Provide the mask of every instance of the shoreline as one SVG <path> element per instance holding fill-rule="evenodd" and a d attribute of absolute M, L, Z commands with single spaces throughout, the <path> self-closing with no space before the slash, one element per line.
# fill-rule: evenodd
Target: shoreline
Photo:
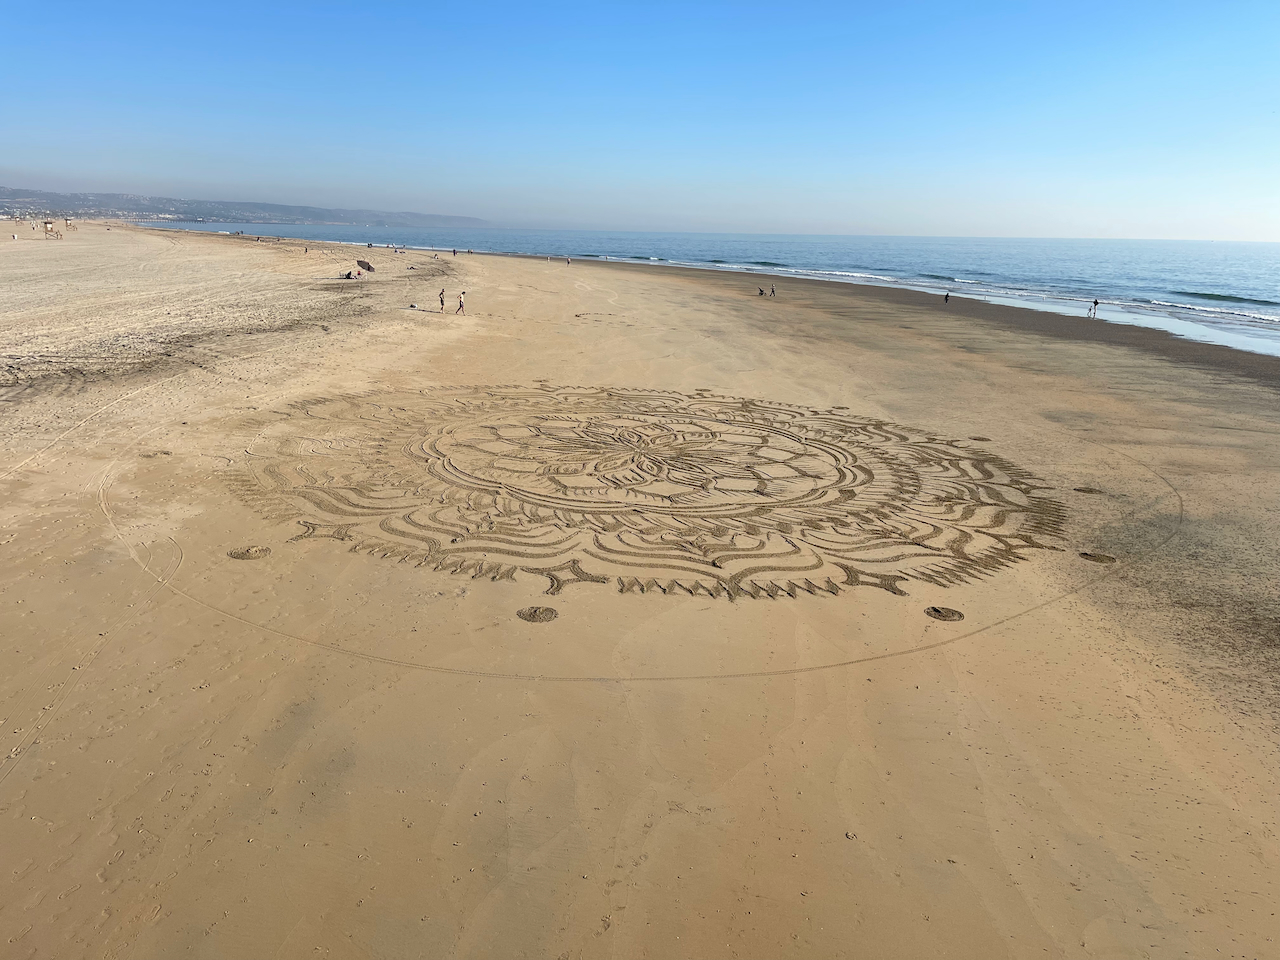
<path fill-rule="evenodd" d="M 975 281 L 956 280 L 952 285 L 938 279 L 879 277 L 872 273 L 822 276 L 823 270 L 779 266 L 779 271 L 761 270 L 750 263 L 696 262 L 665 258 L 612 257 L 606 254 L 569 254 L 577 260 L 676 268 L 745 277 L 763 277 L 790 282 L 802 280 L 892 290 L 907 290 L 940 295 L 949 291 L 952 298 L 999 306 L 1008 306 L 1071 320 L 1090 320 L 1072 311 L 1086 308 L 1091 301 L 1088 296 L 1011 291 L 967 291 L 964 285 Z M 1224 319 L 1215 324 L 1200 317 L 1187 319 L 1158 306 L 1196 311 L 1208 309 L 1202 306 L 1134 302 L 1102 299 L 1100 320 L 1113 324 L 1159 330 L 1177 338 L 1265 356 L 1280 357 L 1280 341 L 1233 328 L 1232 324 L 1267 321 L 1271 319 L 1226 309 Z M 181 227 L 145 221 L 121 221 L 139 228 L 225 235 L 235 234 L 196 227 Z M 567 254 L 523 253 L 486 249 L 483 255 L 540 258 L 548 256 L 564 258 Z M 365 247 L 365 242 L 327 239 L 311 241 L 272 233 L 250 234 L 304 242 L 348 244 Z M 454 249 L 450 246 L 409 245 L 398 248 L 433 252 Z M 229 226 L 295 226 L 287 224 L 225 224 Z"/>
<path fill-rule="evenodd" d="M 1161 329 L 1098 319 L 1057 314 L 1028 307 L 1006 305 L 953 294 L 947 306 L 940 305 L 941 297 L 920 291 L 878 285 L 798 278 L 788 280 L 788 286 L 797 285 L 814 293 L 825 293 L 833 286 L 855 298 L 862 297 L 891 305 L 938 309 L 953 315 L 1003 326 L 1011 330 L 1038 335 L 1047 339 L 1131 348 L 1152 356 L 1249 378 L 1280 389 L 1280 357 L 1185 338 Z M 664 265 L 583 259 L 581 263 L 638 270 L 664 269 Z M 730 275 L 756 280 L 776 281 L 776 275 L 764 274 L 734 273 Z M 725 276 L 727 271 L 704 271 L 715 277 Z"/>
<path fill-rule="evenodd" d="M 1050 342 L 1092 344 L 1129 350 L 1173 363 L 1243 378 L 1273 389 L 1280 389 L 1280 357 L 1189 339 L 1157 328 L 1061 314 L 953 294 L 949 304 L 943 305 L 939 296 L 914 289 L 857 282 L 806 278 L 784 278 L 787 290 L 800 290 L 811 300 L 839 310 L 840 304 L 876 303 L 894 307 L 935 310 L 944 315 L 992 325 L 1016 334 L 1029 334 Z M 573 263 L 595 269 L 614 269 L 705 284 L 710 288 L 733 295 L 741 295 L 745 284 L 752 288 L 780 281 L 778 275 L 665 263 L 648 263 L 592 257 L 575 258 Z M 216 241 L 254 243 L 253 236 L 138 224 L 128 221 L 84 221 L 159 234 L 206 237 Z M 78 362 L 31 377 L 10 363 L 12 380 L 0 387 L 38 389 L 39 381 L 72 369 L 78 374 L 83 370 Z M 280 236 L 278 244 L 287 246 L 326 246 L 368 250 L 367 244 L 336 240 L 303 240 Z M 537 262 L 547 261 L 546 255 L 496 252 L 483 252 L 458 256 Z M 158 353 L 137 361 L 136 370 L 151 369 L 164 361 L 166 354 Z M 417 252 L 440 252 L 451 248 L 397 247 Z M 91 378 L 112 373 L 91 367 L 82 371 Z M 454 261 L 452 257 L 438 261 L 441 265 Z"/>
<path fill-rule="evenodd" d="M 1048 339 L 1101 344 L 1134 349 L 1159 358 L 1241 376 L 1280 389 L 1280 357 L 1182 337 L 1154 327 L 1062 314 L 954 294 L 949 305 L 939 306 L 940 296 L 909 288 L 850 281 L 787 277 L 786 283 L 817 294 L 838 291 L 853 298 L 863 297 L 893 305 L 936 308 L 957 316 L 1005 326 L 1012 330 L 1037 334 Z M 779 275 L 669 263 L 649 263 L 581 256 L 573 261 L 583 265 L 641 271 L 676 271 L 675 275 L 702 276 L 726 289 L 735 289 L 732 278 L 742 278 L 760 287 L 762 281 L 777 284 Z M 183 234 L 194 233 L 248 242 L 249 236 L 128 223 L 133 228 Z M 535 262 L 558 258 L 548 255 L 486 251 L 461 256 L 508 258 Z M 307 241 L 282 236 L 280 243 L 303 244 L 329 244 L 367 250 L 367 244 L 334 240 Z M 403 247 L 394 249 L 438 252 L 452 248 Z"/>

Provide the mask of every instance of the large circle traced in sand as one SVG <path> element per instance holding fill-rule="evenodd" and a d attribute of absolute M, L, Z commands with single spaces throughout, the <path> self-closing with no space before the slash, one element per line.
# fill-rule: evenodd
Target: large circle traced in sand
<path fill-rule="evenodd" d="M 674 392 L 580 387 L 457 387 L 309 400 L 293 404 L 285 417 L 262 422 L 239 488 L 270 516 L 299 523 L 298 539 L 327 538 L 432 568 L 498 580 L 544 575 L 550 595 L 575 582 L 608 584 L 624 592 L 682 592 L 733 597 L 835 593 L 864 584 L 901 594 L 908 580 L 948 585 L 993 572 L 1036 548 L 1051 548 L 1061 529 L 1062 509 L 1026 471 L 976 446 L 878 420 L 766 401 Z"/>

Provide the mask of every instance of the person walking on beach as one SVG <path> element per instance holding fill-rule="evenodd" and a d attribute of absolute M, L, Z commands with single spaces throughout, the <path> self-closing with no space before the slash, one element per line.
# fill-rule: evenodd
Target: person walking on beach
<path fill-rule="evenodd" d="M 769 297 L 775 297 L 776 294 L 775 285 L 771 284 L 769 295 Z"/>
<path fill-rule="evenodd" d="M 443 315 L 445 311 L 445 291 L 443 287 L 439 293 L 440 309 Z"/>
<path fill-rule="evenodd" d="M 464 299 L 465 295 L 465 291 L 462 291 L 459 296 L 458 307 L 454 314 L 462 313 L 465 317 Z"/>
<path fill-rule="evenodd" d="M 1097 309 L 1099 305 L 1099 300 L 1095 298 L 1092 305 L 1090 316 L 1096 319 L 1097 317 Z"/>
<path fill-rule="evenodd" d="M 949 291 L 947 291 L 944 295 L 944 304 L 945 304 L 949 303 Z"/>

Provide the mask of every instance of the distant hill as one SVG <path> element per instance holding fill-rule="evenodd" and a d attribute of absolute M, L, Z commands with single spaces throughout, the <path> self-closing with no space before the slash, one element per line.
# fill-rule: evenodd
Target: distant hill
<path fill-rule="evenodd" d="M 488 225 L 486 221 L 477 218 L 408 212 L 335 209 L 263 203 L 193 200 L 110 193 L 82 193 L 64 194 L 17 188 L 0 187 L 0 217 L 49 215 L 62 217 L 136 219 L 247 223 L 332 224 L 415 227 L 478 227 Z"/>

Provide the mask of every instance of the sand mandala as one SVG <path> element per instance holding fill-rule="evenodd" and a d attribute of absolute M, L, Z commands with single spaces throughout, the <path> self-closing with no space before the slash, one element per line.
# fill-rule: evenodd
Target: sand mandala
<path fill-rule="evenodd" d="M 325 539 L 421 566 L 495 580 L 542 576 L 552 596 L 573 583 L 607 584 L 623 592 L 679 592 L 731 598 L 834 593 L 869 585 L 900 595 L 911 580 L 946 586 L 991 574 L 1035 549 L 1058 549 L 1063 509 L 1029 473 L 976 446 L 878 420 L 766 401 L 673 392 L 579 387 L 449 387 L 409 393 L 313 399 L 295 404 L 280 418 L 262 422 L 238 488 L 270 517 L 297 523 L 297 540 Z"/>

